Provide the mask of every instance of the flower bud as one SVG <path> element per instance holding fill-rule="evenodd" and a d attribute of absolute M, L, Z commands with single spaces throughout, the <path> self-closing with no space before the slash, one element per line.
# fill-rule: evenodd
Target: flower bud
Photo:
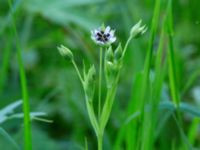
<path fill-rule="evenodd" d="M 130 36 L 134 38 L 137 38 L 144 34 L 147 30 L 147 29 L 146 25 L 141 26 L 142 21 L 141 19 L 138 23 L 133 26 L 130 32 Z"/>
<path fill-rule="evenodd" d="M 58 46 L 58 50 L 61 55 L 62 56 L 66 59 L 68 59 L 72 60 L 73 58 L 73 52 L 72 54 L 71 50 L 66 47 L 62 45 L 59 47 Z"/>

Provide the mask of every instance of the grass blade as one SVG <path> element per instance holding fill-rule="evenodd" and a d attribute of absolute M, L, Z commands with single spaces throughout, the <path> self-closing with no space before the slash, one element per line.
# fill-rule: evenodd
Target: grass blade
<path fill-rule="evenodd" d="M 181 96 L 183 96 L 191 86 L 198 78 L 200 75 L 200 68 L 196 70 L 192 73 L 192 74 L 188 81 L 186 83 L 182 91 Z"/>
<path fill-rule="evenodd" d="M 0 71 L 0 95 L 2 93 L 5 83 L 7 77 L 7 73 L 9 66 L 10 51 L 10 49 L 9 42 L 7 42 L 6 48 L 5 48 L 3 57 L 2 68 Z"/>
<path fill-rule="evenodd" d="M 171 93 L 173 102 L 174 102 L 175 106 L 178 106 L 180 101 L 177 86 L 178 88 L 177 80 L 176 71 L 176 67 L 174 50 L 173 35 L 173 26 L 172 9 L 172 4 L 171 0 L 170 0 L 168 6 L 168 15 L 167 26 L 169 42 L 168 58 L 169 68 L 169 73 L 170 89 Z"/>
<path fill-rule="evenodd" d="M 18 63 L 19 67 L 20 79 L 22 91 L 23 106 L 24 118 L 24 149 L 26 150 L 30 150 L 32 149 L 31 130 L 30 116 L 29 99 L 28 91 L 27 86 L 26 76 L 25 72 L 22 58 L 20 41 L 18 35 L 15 23 L 14 14 L 12 13 L 12 28 L 15 40 L 16 40 L 17 56 Z M 12 12 L 12 4 L 11 0 L 8 0 L 8 2 L 11 12 Z"/>
<path fill-rule="evenodd" d="M 4 129 L 0 127 L 0 134 L 2 134 L 13 146 L 13 148 L 14 146 L 16 150 L 20 150 L 20 148 L 16 142 L 14 140 Z"/>
<path fill-rule="evenodd" d="M 192 145 L 195 143 L 195 140 L 198 135 L 197 136 L 198 132 L 197 133 L 199 126 L 199 122 L 200 122 L 199 118 L 195 118 L 192 122 L 192 123 L 189 130 L 188 136 L 189 140 Z"/>
<path fill-rule="evenodd" d="M 148 113 L 144 113 L 144 107 L 145 107 L 144 103 L 149 103 L 151 99 L 152 93 L 151 94 L 150 80 L 149 82 L 151 63 L 152 63 L 153 49 L 154 41 L 157 28 L 158 24 L 159 24 L 159 20 L 160 8 L 161 4 L 160 0 L 156 0 L 155 4 L 154 11 L 151 28 L 150 35 L 150 40 L 149 42 L 147 55 L 145 59 L 144 74 L 142 92 L 141 98 L 142 104 L 142 116 L 141 120 L 143 121 L 141 131 L 141 139 L 140 148 L 143 150 L 147 150 L 151 149 L 150 145 L 150 141 L 148 135 L 146 134 L 150 133 L 150 128 L 147 128 L 148 124 L 151 125 L 151 123 L 149 119 L 149 114 L 150 116 L 152 112 Z"/>

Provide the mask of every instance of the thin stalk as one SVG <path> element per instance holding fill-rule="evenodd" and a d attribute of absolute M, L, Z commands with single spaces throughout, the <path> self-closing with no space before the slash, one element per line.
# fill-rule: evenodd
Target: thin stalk
<path fill-rule="evenodd" d="M 104 49 L 100 48 L 100 52 L 99 63 L 99 89 L 98 93 L 99 91 L 98 96 L 98 118 L 100 118 L 101 110 L 101 90 L 102 76 L 102 64 L 103 66 L 102 62 L 103 54 L 103 50 Z"/>
<path fill-rule="evenodd" d="M 31 128 L 30 115 L 29 101 L 29 97 L 27 87 L 26 75 L 25 72 L 22 58 L 21 49 L 22 49 L 20 43 L 14 19 L 13 12 L 11 16 L 12 18 L 12 28 L 14 36 L 16 40 L 17 56 L 18 63 L 19 67 L 20 79 L 22 91 L 23 104 L 24 122 L 24 149 L 27 150 L 31 150 L 32 148 Z M 8 3 L 11 11 L 12 13 L 12 4 L 11 0 L 8 0 Z"/>
<path fill-rule="evenodd" d="M 83 79 L 77 66 L 74 60 L 72 60 L 72 63 L 76 71 L 81 82 L 83 85 Z"/>
<path fill-rule="evenodd" d="M 91 100 L 87 100 L 86 103 L 86 105 L 89 117 L 91 123 L 94 129 L 96 135 L 98 138 L 99 133 L 100 129 L 99 131 L 99 126 L 96 118 L 93 106 L 91 102 L 89 101 Z"/>
<path fill-rule="evenodd" d="M 98 138 L 98 150 L 102 150 L 103 137 L 102 135 L 98 135 L 97 140 Z"/>
<path fill-rule="evenodd" d="M 124 57 L 125 54 L 127 50 L 129 44 L 132 38 L 132 36 L 129 36 L 129 37 L 125 45 L 122 56 Z"/>

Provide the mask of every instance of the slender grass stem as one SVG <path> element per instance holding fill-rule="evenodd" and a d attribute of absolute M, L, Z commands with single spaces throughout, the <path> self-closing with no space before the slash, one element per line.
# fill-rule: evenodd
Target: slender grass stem
<path fill-rule="evenodd" d="M 26 76 L 23 63 L 21 51 L 22 48 L 21 47 L 15 23 L 15 18 L 14 20 L 13 12 L 11 16 L 12 18 L 12 28 L 13 32 L 16 42 L 17 54 L 17 58 L 19 67 L 20 79 L 22 91 L 23 104 L 24 120 L 24 149 L 27 150 L 31 150 L 32 148 L 31 128 L 30 115 L 29 98 L 27 86 Z M 12 4 L 11 0 L 8 0 L 9 8 L 10 6 L 10 10 L 12 13 Z"/>
<path fill-rule="evenodd" d="M 99 89 L 98 93 L 99 91 L 98 96 L 98 118 L 100 118 L 101 110 L 101 90 L 102 76 L 102 64 L 103 66 L 102 62 L 103 54 L 103 50 L 101 46 L 100 50 L 99 65 Z"/>
<path fill-rule="evenodd" d="M 72 63 L 76 71 L 81 82 L 82 83 L 83 83 L 83 79 L 77 66 L 74 60 L 72 60 Z"/>

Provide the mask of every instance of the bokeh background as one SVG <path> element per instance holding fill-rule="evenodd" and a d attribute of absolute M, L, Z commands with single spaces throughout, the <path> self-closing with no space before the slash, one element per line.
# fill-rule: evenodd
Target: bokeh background
<path fill-rule="evenodd" d="M 47 119 L 53 120 L 53 123 L 48 123 L 36 121 L 32 121 L 33 150 L 78 150 L 83 149 L 86 137 L 90 149 L 96 149 L 96 138 L 89 121 L 84 101 L 85 101 L 82 88 L 73 66 L 59 55 L 57 48 L 60 44 L 66 45 L 73 51 L 76 62 L 81 70 L 84 61 L 88 64 L 98 64 L 99 47 L 94 44 L 90 37 L 90 30 L 99 27 L 103 23 L 110 26 L 116 30 L 117 42 L 124 44 L 128 37 L 130 29 L 136 22 L 142 19 L 144 24 L 150 27 L 154 8 L 155 0 L 13 0 L 13 7 L 12 12 L 14 13 L 18 33 L 23 53 L 23 59 L 27 77 L 30 100 L 31 111 L 40 111 L 48 113 Z M 176 61 L 179 86 L 179 90 L 182 91 L 186 82 L 192 75 L 195 71 L 200 69 L 200 13 L 199 8 L 200 4 L 200 0 L 173 0 L 174 34 L 174 41 L 176 56 Z M 148 47 L 149 37 L 149 30 L 142 38 L 132 41 L 128 49 L 120 80 L 117 94 L 110 119 L 108 124 L 104 138 L 104 145 L 105 149 L 110 150 L 115 139 L 118 131 L 123 121 L 127 117 L 125 111 L 133 93 L 132 88 L 135 74 L 143 69 L 146 52 Z M 11 103 L 21 98 L 21 92 L 18 65 L 16 57 L 15 41 L 11 28 L 11 14 L 7 0 L 1 0 L 0 3 L 0 103 L 0 109 Z M 22 148 L 23 142 L 23 119 L 13 119 L 0 124 Z M 186 101 L 200 108 L 200 80 L 198 76 L 194 81 L 188 90 L 184 93 L 182 101 Z M 167 143 L 176 137 L 177 132 L 176 124 L 169 118 L 161 130 L 161 139 Z M 15 148 L 0 134 L 0 149 L 5 150 L 11 150 Z M 186 116 L 184 123 L 184 131 L 187 133 L 192 122 L 190 118 Z M 166 0 L 161 0 L 162 4 L 160 16 L 160 22 L 161 22 L 166 10 Z M 161 97 L 165 99 L 170 98 L 167 83 Z M 162 24 L 160 23 L 156 34 L 155 47 L 157 47 Z M 197 135 L 195 141 L 195 147 L 200 146 L 200 131 L 196 130 Z M 15 112 L 23 112 L 20 106 Z M 116 47 L 117 43 L 112 46 Z M 165 149 L 161 147 L 157 149 Z"/>

